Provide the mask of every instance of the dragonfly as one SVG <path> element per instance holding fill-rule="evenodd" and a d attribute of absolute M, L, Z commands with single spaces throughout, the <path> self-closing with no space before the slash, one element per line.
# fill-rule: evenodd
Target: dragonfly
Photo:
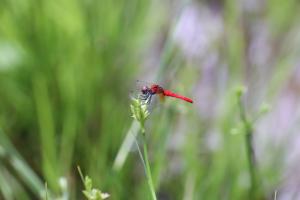
<path fill-rule="evenodd" d="M 180 95 L 169 90 L 165 89 L 161 86 L 157 84 L 144 84 L 142 87 L 141 85 L 139 99 L 146 103 L 146 104 L 150 104 L 151 101 L 154 95 L 158 95 L 162 101 L 164 100 L 166 96 L 169 97 L 171 97 L 179 99 L 189 103 L 193 103 L 193 100 L 187 97 Z"/>

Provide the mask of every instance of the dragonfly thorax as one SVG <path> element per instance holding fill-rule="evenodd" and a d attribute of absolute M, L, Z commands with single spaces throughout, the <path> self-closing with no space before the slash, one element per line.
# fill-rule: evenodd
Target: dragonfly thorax
<path fill-rule="evenodd" d="M 156 84 L 154 84 L 151 86 L 151 90 L 152 94 L 159 94 L 164 93 L 164 92 L 163 88 Z"/>

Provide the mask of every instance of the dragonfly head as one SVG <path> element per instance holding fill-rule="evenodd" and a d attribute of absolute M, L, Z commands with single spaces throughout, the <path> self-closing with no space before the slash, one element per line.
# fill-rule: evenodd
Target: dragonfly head
<path fill-rule="evenodd" d="M 148 94 L 150 90 L 150 88 L 146 86 L 143 86 L 141 90 L 142 94 Z"/>
<path fill-rule="evenodd" d="M 151 88 L 150 88 L 147 86 L 143 86 L 141 89 L 141 94 L 139 95 L 139 99 L 146 103 L 146 104 L 150 103 L 151 97 L 153 94 Z"/>

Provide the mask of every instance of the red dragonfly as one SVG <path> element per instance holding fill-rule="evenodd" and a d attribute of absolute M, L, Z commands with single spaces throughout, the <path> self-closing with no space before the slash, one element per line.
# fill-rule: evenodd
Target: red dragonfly
<path fill-rule="evenodd" d="M 172 97 L 183 100 L 190 103 L 193 103 L 193 100 L 189 98 L 172 92 L 172 91 L 164 89 L 164 88 L 157 84 L 153 84 L 150 86 L 145 85 L 140 88 L 141 95 L 140 93 L 139 98 L 143 101 L 148 104 L 150 103 L 153 96 L 154 95 L 158 95 L 162 101 L 165 97 L 166 96 Z"/>

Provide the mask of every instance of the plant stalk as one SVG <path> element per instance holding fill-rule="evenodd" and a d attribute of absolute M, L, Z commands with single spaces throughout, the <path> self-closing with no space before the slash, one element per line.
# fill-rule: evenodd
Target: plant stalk
<path fill-rule="evenodd" d="M 145 168 L 147 180 L 151 194 L 153 200 L 157 200 L 157 199 L 154 186 L 152 178 L 150 166 L 148 156 L 147 144 L 146 140 L 145 131 L 142 131 L 143 139 L 143 150 L 144 156 Z M 144 130 L 143 128 L 142 130 Z"/>
<path fill-rule="evenodd" d="M 253 146 L 253 131 L 251 123 L 249 122 L 247 118 L 245 109 L 243 105 L 241 97 L 239 97 L 238 102 L 240 110 L 240 117 L 244 125 L 245 131 L 245 137 L 246 151 L 248 159 L 249 170 L 251 183 L 250 192 L 250 197 L 252 200 L 254 196 L 255 198 L 256 183 L 255 158 Z"/>

